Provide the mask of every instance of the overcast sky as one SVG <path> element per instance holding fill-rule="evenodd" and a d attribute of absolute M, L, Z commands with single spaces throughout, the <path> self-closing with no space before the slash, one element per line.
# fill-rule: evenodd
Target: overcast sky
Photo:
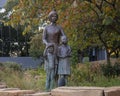
<path fill-rule="evenodd" d="M 3 7 L 5 4 L 7 0 L 0 0 L 0 7 Z"/>

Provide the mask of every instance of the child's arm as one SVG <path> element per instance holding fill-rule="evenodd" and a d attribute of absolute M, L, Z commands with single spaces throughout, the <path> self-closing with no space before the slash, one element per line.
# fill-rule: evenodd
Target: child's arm
<path fill-rule="evenodd" d="M 43 56 L 47 61 L 47 49 L 45 48 L 43 55 Z"/>
<path fill-rule="evenodd" d="M 67 56 L 71 57 L 71 49 L 69 45 L 68 48 Z"/>

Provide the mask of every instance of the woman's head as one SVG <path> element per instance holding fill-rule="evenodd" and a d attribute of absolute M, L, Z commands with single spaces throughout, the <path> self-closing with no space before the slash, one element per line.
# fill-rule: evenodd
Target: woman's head
<path fill-rule="evenodd" d="M 56 11 L 54 10 L 53 10 L 49 13 L 48 17 L 51 22 L 55 23 L 58 19 L 58 15 Z"/>

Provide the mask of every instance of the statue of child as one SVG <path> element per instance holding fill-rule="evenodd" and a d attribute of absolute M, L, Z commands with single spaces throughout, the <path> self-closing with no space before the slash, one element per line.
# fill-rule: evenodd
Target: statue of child
<path fill-rule="evenodd" d="M 58 76 L 59 74 L 58 86 L 65 86 L 66 84 L 67 80 L 67 76 L 70 75 L 70 62 L 71 50 L 70 46 L 67 45 L 68 40 L 67 40 L 66 36 L 62 36 L 61 39 L 61 43 L 62 43 L 58 48 L 58 56 L 57 54 L 58 58 Z M 64 82 L 65 84 L 61 84 Z"/>
<path fill-rule="evenodd" d="M 51 91 L 52 88 L 53 90 L 55 79 L 55 58 L 54 51 L 54 47 L 52 44 L 51 46 L 47 46 L 44 52 L 45 63 L 46 77 L 46 91 Z"/>

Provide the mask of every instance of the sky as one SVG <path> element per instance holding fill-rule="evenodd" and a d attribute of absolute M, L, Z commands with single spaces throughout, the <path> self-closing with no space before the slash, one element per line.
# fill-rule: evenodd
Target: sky
<path fill-rule="evenodd" d="M 5 4 L 7 0 L 0 0 L 0 7 L 3 7 Z"/>

